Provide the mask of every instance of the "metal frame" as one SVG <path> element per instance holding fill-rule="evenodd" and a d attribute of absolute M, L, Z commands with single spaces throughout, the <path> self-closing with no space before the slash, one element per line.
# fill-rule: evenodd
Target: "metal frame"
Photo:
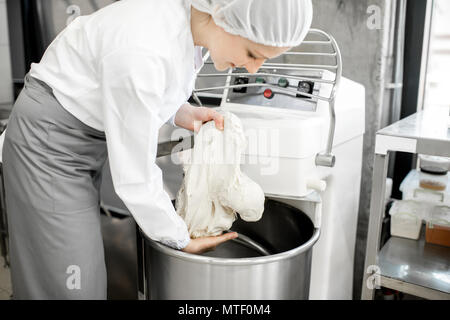
<path fill-rule="evenodd" d="M 396 151 L 417 154 L 423 154 L 446 157 L 450 157 L 450 133 L 447 122 L 437 123 L 430 118 L 436 118 L 435 110 L 430 109 L 415 114 L 377 132 L 373 174 L 368 235 L 361 298 L 365 300 L 374 298 L 374 289 L 368 288 L 368 281 L 379 280 L 378 284 L 391 289 L 400 290 L 423 298 L 444 299 L 450 299 L 450 293 L 440 291 L 435 289 L 388 277 L 383 274 L 383 270 L 377 265 L 380 248 L 380 241 L 382 222 L 385 209 L 385 198 L 386 182 L 390 153 Z M 449 117 L 449 110 L 443 109 L 442 117 L 445 121 L 445 111 Z M 437 131 L 429 131 L 430 125 Z"/>
<path fill-rule="evenodd" d="M 335 157 L 332 153 L 336 119 L 335 108 L 335 102 L 336 94 L 340 84 L 342 75 L 342 57 L 337 43 L 333 37 L 324 31 L 317 29 L 311 29 L 306 37 L 313 35 L 322 37 L 325 40 L 305 40 L 299 47 L 304 51 L 289 51 L 281 55 L 301 57 L 309 56 L 334 58 L 336 63 L 331 65 L 325 64 L 317 64 L 299 63 L 276 63 L 268 61 L 262 65 L 260 69 L 276 69 L 276 72 L 272 73 L 259 72 L 254 74 L 239 72 L 235 69 L 226 73 L 198 74 L 197 77 L 227 77 L 227 85 L 194 89 L 193 96 L 194 100 L 201 106 L 201 102 L 197 94 L 215 90 L 251 87 L 275 88 L 279 91 L 296 97 L 298 93 L 297 88 L 282 88 L 273 84 L 263 83 L 255 83 L 236 85 L 229 84 L 231 76 L 240 75 L 244 75 L 249 77 L 272 76 L 277 76 L 299 80 L 312 81 L 326 84 L 332 86 L 329 96 L 322 96 L 318 94 L 312 94 L 302 93 L 303 96 L 327 102 L 329 106 L 330 122 L 327 144 L 325 153 L 316 155 L 316 165 L 328 167 L 333 167 L 335 163 Z M 332 71 L 336 77 L 332 80 L 319 79 L 299 76 L 295 76 L 281 72 L 282 70 L 291 71 Z M 309 45 L 318 45 L 324 50 L 317 52 L 308 50 Z M 205 64 L 213 64 L 213 62 L 208 60 L 209 54 L 207 54 L 204 59 Z M 331 49 L 333 52 L 324 52 Z"/>

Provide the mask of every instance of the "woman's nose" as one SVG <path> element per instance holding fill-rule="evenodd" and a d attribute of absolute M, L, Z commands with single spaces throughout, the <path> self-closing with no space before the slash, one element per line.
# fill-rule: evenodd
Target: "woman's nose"
<path fill-rule="evenodd" d="M 255 59 L 253 63 L 250 63 L 246 65 L 246 68 L 249 73 L 256 73 L 263 64 L 265 61 L 265 59 Z"/>

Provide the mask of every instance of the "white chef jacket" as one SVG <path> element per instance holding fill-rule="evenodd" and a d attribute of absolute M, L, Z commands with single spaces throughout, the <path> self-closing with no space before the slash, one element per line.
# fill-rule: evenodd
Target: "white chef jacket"
<path fill-rule="evenodd" d="M 178 249 L 184 248 L 190 240 L 186 225 L 174 209 L 168 195 L 164 190 L 161 170 L 155 163 L 159 130 L 190 97 L 195 80 L 194 59 L 194 45 L 190 28 L 190 0 L 126 0 L 117 2 L 102 9 L 91 15 L 78 17 L 64 30 L 59 34 L 46 51 L 40 63 L 31 65 L 30 75 L 43 81 L 52 88 L 56 98 L 66 110 L 87 125 L 105 132 L 112 177 L 115 191 L 125 204 L 144 233 L 152 239 Z"/>

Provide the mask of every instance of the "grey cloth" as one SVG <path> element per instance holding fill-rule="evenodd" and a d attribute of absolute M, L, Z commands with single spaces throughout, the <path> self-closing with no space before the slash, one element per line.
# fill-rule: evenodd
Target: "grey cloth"
<path fill-rule="evenodd" d="M 107 156 L 105 134 L 82 123 L 63 108 L 52 94 L 52 90 L 46 84 L 27 75 L 25 79 L 25 86 L 15 104 L 8 124 L 3 151 L 3 160 L 10 245 L 11 272 L 13 295 L 14 299 L 106 299 L 106 272 L 100 220 L 99 199 L 99 190 L 101 179 L 101 170 Z"/>

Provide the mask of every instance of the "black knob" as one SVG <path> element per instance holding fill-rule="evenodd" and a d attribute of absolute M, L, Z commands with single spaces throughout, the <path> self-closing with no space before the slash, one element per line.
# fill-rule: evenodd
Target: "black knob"
<path fill-rule="evenodd" d="M 234 81 L 234 85 L 240 85 L 247 84 L 249 83 L 249 79 L 245 77 L 237 77 Z M 247 87 L 239 87 L 237 88 L 233 88 L 233 92 L 242 93 L 246 93 L 247 91 Z"/>
<path fill-rule="evenodd" d="M 297 91 L 298 89 L 298 92 L 309 94 L 312 94 L 314 89 L 314 82 L 308 81 L 299 81 Z M 297 97 L 304 98 L 311 98 L 307 96 L 302 94 L 297 94 Z"/>

